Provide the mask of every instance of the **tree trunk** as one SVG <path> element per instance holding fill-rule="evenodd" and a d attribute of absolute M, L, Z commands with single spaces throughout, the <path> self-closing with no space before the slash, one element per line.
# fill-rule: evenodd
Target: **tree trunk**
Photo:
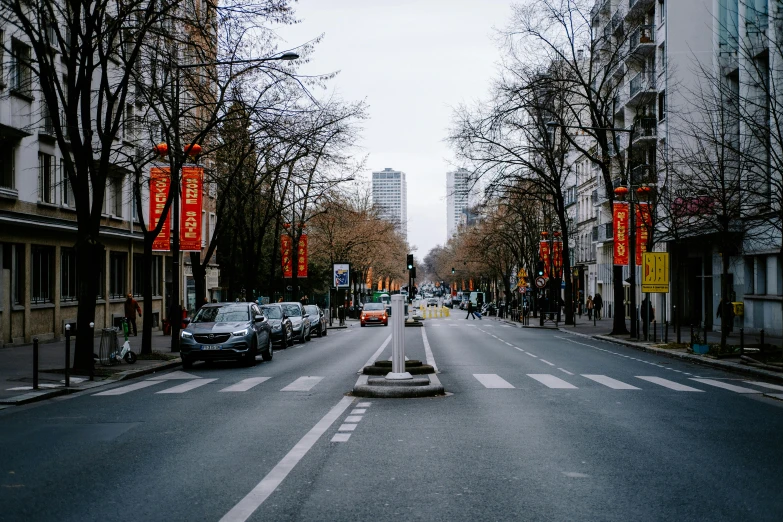
<path fill-rule="evenodd" d="M 563 234 L 562 261 L 563 271 L 562 276 L 565 283 L 565 324 L 575 324 L 574 302 L 573 293 L 573 284 L 572 279 L 570 276 L 571 272 L 570 257 L 570 250 L 568 246 L 568 238 L 567 234 Z"/>
<path fill-rule="evenodd" d="M 629 334 L 625 321 L 624 295 L 623 278 L 623 270 L 621 265 L 615 265 L 613 268 L 613 300 L 614 304 L 613 313 L 613 327 L 611 335 Z M 605 302 L 602 309 L 606 310 L 606 304 Z"/>
<path fill-rule="evenodd" d="M 94 331 L 89 324 L 94 321 L 98 289 L 98 280 L 95 274 L 105 275 L 105 261 L 103 268 L 99 265 L 104 259 L 104 246 L 95 240 L 95 236 L 88 236 L 79 239 L 76 246 L 77 256 L 78 305 L 77 316 L 77 332 L 74 356 L 74 370 L 85 372 L 89 371 L 93 368 L 94 340 Z"/>
<path fill-rule="evenodd" d="M 141 354 L 152 354 L 151 344 L 152 328 L 152 300 L 153 292 L 151 274 L 151 269 L 153 260 L 152 247 L 154 237 L 148 233 L 144 235 L 144 244 L 142 258 L 142 263 L 144 267 L 142 278 L 142 294 L 144 302 L 144 306 L 142 312 L 143 317 Z"/>
<path fill-rule="evenodd" d="M 721 301 L 719 305 L 721 314 L 721 353 L 725 353 L 729 328 L 734 315 L 726 313 L 730 308 L 728 285 L 728 277 L 730 261 L 729 256 L 727 252 L 721 252 Z M 705 338 L 705 343 L 707 342 Z"/>

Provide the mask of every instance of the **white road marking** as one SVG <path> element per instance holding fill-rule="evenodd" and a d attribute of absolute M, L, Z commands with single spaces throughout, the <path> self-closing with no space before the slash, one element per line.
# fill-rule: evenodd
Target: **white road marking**
<path fill-rule="evenodd" d="M 366 411 L 366 409 L 362 408 L 354 408 L 350 413 L 351 415 L 355 415 L 364 414 Z"/>
<path fill-rule="evenodd" d="M 371 406 L 372 403 L 370 402 L 361 402 L 357 404 L 356 403 L 356 407 L 361 408 L 366 408 L 370 406 Z"/>
<path fill-rule="evenodd" d="M 152 386 L 160 383 L 162 381 L 143 381 L 106 391 L 94 394 L 94 396 L 113 396 L 120 395 L 137 390 Z"/>
<path fill-rule="evenodd" d="M 338 429 L 338 431 L 343 432 L 350 432 L 355 430 L 358 425 L 359 424 L 342 424 Z"/>
<path fill-rule="evenodd" d="M 145 380 L 182 380 L 197 379 L 201 377 L 191 374 L 181 371 L 176 371 L 158 376 L 152 377 Z"/>
<path fill-rule="evenodd" d="M 436 365 L 426 333 L 423 327 L 421 330 L 427 364 L 433 367 L 434 370 L 437 374 L 438 370 Z"/>
<path fill-rule="evenodd" d="M 638 378 L 676 391 L 695 392 L 704 392 L 701 390 L 694 388 L 665 379 L 659 377 L 649 376 L 635 376 Z"/>
<path fill-rule="evenodd" d="M 697 378 L 690 378 L 692 380 L 705 384 L 716 387 L 743 394 L 753 394 L 762 393 L 761 391 L 753 389 L 742 387 L 719 381 L 711 379 Z"/>
<path fill-rule="evenodd" d="M 286 392 L 309 391 L 317 384 L 323 379 L 323 377 L 315 376 L 304 376 L 299 378 L 279 391 Z"/>
<path fill-rule="evenodd" d="M 499 388 L 508 389 L 515 388 L 510 383 L 500 377 L 496 374 L 472 374 L 476 379 L 487 388 L 493 388 L 491 389 Z"/>
<path fill-rule="evenodd" d="M 574 375 L 574 374 L 562 368 L 559 368 L 557 369 L 569 375 Z"/>
<path fill-rule="evenodd" d="M 346 442 L 350 439 L 351 433 L 336 433 L 331 440 L 331 442 Z"/>
<path fill-rule="evenodd" d="M 373 365 L 382 352 L 391 341 L 392 339 L 391 333 L 385 340 L 380 347 L 360 369 L 359 367 L 358 373 L 362 372 L 364 367 Z"/>
<path fill-rule="evenodd" d="M 577 389 L 577 387 L 553 375 L 547 374 L 528 374 L 528 376 L 540 382 L 546 386 L 550 388 L 557 389 Z"/>
<path fill-rule="evenodd" d="M 268 497 L 274 492 L 295 466 L 307 453 L 328 428 L 337 420 L 353 401 L 353 397 L 343 397 L 338 404 L 331 409 L 289 452 L 246 496 L 225 515 L 221 518 L 221 522 L 245 522 Z"/>
<path fill-rule="evenodd" d="M 754 385 L 767 388 L 776 390 L 783 391 L 783 386 L 781 386 L 764 382 L 756 381 L 744 381 L 745 383 Z"/>
<path fill-rule="evenodd" d="M 555 366 L 554 364 L 550 362 L 543 359 L 540 359 L 540 361 L 545 363 L 551 366 Z"/>
<path fill-rule="evenodd" d="M 587 378 L 606 386 L 613 389 L 639 390 L 640 388 L 622 382 L 604 375 L 594 375 L 582 374 L 583 377 Z"/>
<path fill-rule="evenodd" d="M 363 417 L 360 415 L 350 415 L 345 418 L 344 422 L 351 423 L 357 423 L 361 421 Z"/>
<path fill-rule="evenodd" d="M 518 347 L 513 347 L 516 349 L 520 351 L 520 352 L 527 353 L 524 350 Z"/>
<path fill-rule="evenodd" d="M 227 387 L 218 391 L 222 392 L 242 392 L 247 391 L 252 388 L 270 379 L 272 377 L 255 377 L 245 379 L 233 385 Z"/>
<path fill-rule="evenodd" d="M 513 346 L 512 344 L 505 341 L 502 341 L 509 346 Z"/>
<path fill-rule="evenodd" d="M 532 357 L 537 358 L 537 356 L 529 352 L 524 352 L 528 355 Z"/>
<path fill-rule="evenodd" d="M 198 379 L 185 383 L 157 392 L 157 394 L 178 394 L 187 392 L 217 380 L 216 377 L 212 379 Z"/>

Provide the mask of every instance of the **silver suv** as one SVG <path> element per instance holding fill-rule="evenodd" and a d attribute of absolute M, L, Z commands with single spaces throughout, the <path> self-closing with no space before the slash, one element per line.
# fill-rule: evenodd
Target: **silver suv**
<path fill-rule="evenodd" d="M 297 302 L 282 302 L 284 303 L 279 303 L 283 308 L 285 316 L 291 320 L 293 332 L 293 337 L 303 343 L 310 340 L 311 336 L 311 332 L 310 321 L 307 316 L 301 303 Z"/>

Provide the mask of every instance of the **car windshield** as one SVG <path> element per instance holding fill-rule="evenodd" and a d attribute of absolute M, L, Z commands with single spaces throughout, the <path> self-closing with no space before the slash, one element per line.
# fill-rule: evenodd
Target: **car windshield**
<path fill-rule="evenodd" d="M 319 314 L 319 309 L 317 305 L 309 305 L 305 307 L 305 309 L 308 315 L 315 314 Z"/>
<path fill-rule="evenodd" d="M 283 304 L 285 305 L 282 305 L 285 312 L 289 317 L 297 317 L 301 316 L 301 311 L 300 307 L 292 304 L 287 305 Z"/>
<path fill-rule="evenodd" d="M 238 322 L 250 320 L 248 305 L 227 305 L 218 307 L 202 307 L 193 320 L 193 323 L 222 322 Z"/>
<path fill-rule="evenodd" d="M 384 310 L 384 305 L 381 303 L 366 303 L 364 306 L 364 310 L 367 311 L 377 311 Z"/>
<path fill-rule="evenodd" d="M 267 318 L 272 319 L 282 319 L 282 312 L 281 308 L 277 307 L 262 307 L 262 311 Z"/>

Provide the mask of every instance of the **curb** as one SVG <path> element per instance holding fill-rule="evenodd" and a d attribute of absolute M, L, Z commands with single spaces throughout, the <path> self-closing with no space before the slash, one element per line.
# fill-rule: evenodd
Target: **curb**
<path fill-rule="evenodd" d="M 0 405 L 5 406 L 19 406 L 60 396 L 73 394 L 131 379 L 174 368 L 181 365 L 181 359 L 178 358 L 157 366 L 153 366 L 140 370 L 130 370 L 123 372 L 112 378 L 108 378 L 102 381 L 94 382 L 86 381 L 88 384 L 79 387 L 59 388 L 46 391 L 32 391 L 25 394 L 4 399 L 0 399 Z"/>
<path fill-rule="evenodd" d="M 629 347 L 645 352 L 683 360 L 735 373 L 768 378 L 781 382 L 783 382 L 783 375 L 774 372 L 756 368 L 739 366 L 730 363 L 726 363 L 719 360 L 706 359 L 692 354 L 676 352 L 661 349 L 651 346 L 615 338 L 607 335 L 591 335 L 571 331 L 561 327 L 559 329 L 561 332 L 580 337 L 605 341 Z"/>

